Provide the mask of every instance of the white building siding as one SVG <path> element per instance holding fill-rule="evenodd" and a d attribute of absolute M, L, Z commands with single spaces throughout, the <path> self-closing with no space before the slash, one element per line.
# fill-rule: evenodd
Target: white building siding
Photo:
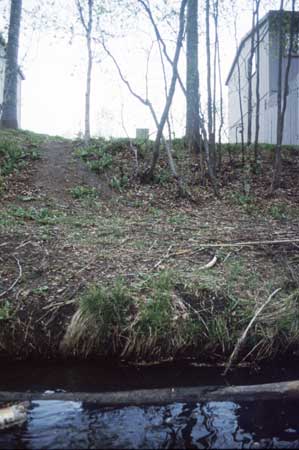
<path fill-rule="evenodd" d="M 247 39 L 244 44 L 239 56 L 238 61 L 235 65 L 233 73 L 232 73 L 228 84 L 229 90 L 229 103 L 228 107 L 229 113 L 229 138 L 230 142 L 241 142 L 241 132 L 240 134 L 242 120 L 241 119 L 239 89 L 239 83 L 241 88 L 244 135 L 244 141 L 247 140 L 248 129 L 247 125 L 248 117 L 248 62 L 251 50 L 251 39 Z M 260 29 L 260 62 L 260 90 L 261 106 L 268 93 L 268 89 L 267 76 L 269 72 L 268 43 L 267 23 Z M 256 88 L 256 73 L 252 79 L 252 89 L 253 107 L 255 107 L 254 103 Z M 263 115 L 264 113 L 261 108 L 260 114 Z M 254 115 L 252 123 L 254 126 Z M 253 73 L 255 69 L 253 66 Z"/>
<path fill-rule="evenodd" d="M 277 103 L 278 65 L 278 38 L 276 30 L 271 31 L 271 26 L 268 18 L 260 27 L 260 37 L 262 38 L 260 46 L 260 119 L 259 142 L 276 144 Z M 289 79 L 289 92 L 284 124 L 283 144 L 299 145 L 299 75 L 299 57 L 292 57 Z M 238 64 L 235 62 L 232 72 L 228 81 L 229 93 L 229 141 L 233 143 L 241 141 L 241 136 L 239 132 L 241 124 L 241 116 L 239 102 L 239 90 Z M 243 42 L 239 52 L 240 77 L 241 83 L 244 132 L 244 141 L 247 142 L 248 116 L 248 81 L 247 77 L 248 61 L 250 55 L 251 41 L 250 34 Z M 252 97 L 253 101 L 252 126 L 252 142 L 255 135 L 256 95 L 256 73 L 252 79 Z M 285 73 L 287 61 L 286 55 L 283 59 L 283 78 Z"/>

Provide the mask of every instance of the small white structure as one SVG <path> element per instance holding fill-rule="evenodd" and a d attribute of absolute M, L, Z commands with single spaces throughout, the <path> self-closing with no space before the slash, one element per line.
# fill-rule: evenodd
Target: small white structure
<path fill-rule="evenodd" d="M 147 140 L 149 137 L 149 129 L 147 128 L 137 128 L 136 131 L 136 139 L 140 139 Z"/>
<path fill-rule="evenodd" d="M 2 111 L 2 107 L 4 92 L 4 80 L 5 76 L 6 54 L 6 44 L 1 34 L 0 35 L 0 116 L 1 118 Z M 20 128 L 21 126 L 21 83 L 25 78 L 21 70 L 22 69 L 19 69 L 18 76 L 18 103 L 17 108 L 18 120 L 18 124 Z"/>
<path fill-rule="evenodd" d="M 278 74 L 278 57 L 279 53 L 278 24 L 279 11 L 270 11 L 258 23 L 260 38 L 259 48 L 260 52 L 260 65 L 259 69 L 260 81 L 259 93 L 260 97 L 260 121 L 259 142 L 276 144 L 277 102 Z M 239 46 L 226 82 L 229 92 L 228 112 L 229 116 L 229 139 L 231 143 L 241 142 L 241 133 L 242 123 L 239 92 L 240 87 L 243 117 L 244 140 L 247 141 L 248 105 L 248 86 L 249 82 L 248 73 L 248 63 L 250 58 L 252 29 L 242 40 Z M 294 41 L 289 78 L 289 90 L 284 125 L 283 144 L 290 145 L 299 145 L 299 139 L 299 12 L 295 12 L 295 30 Z M 282 71 L 283 84 L 287 62 L 289 45 L 291 12 L 286 10 L 283 17 L 284 29 L 289 31 L 284 31 L 284 47 Z M 252 137 L 254 137 L 255 129 L 256 105 L 256 50 L 257 44 L 255 28 L 255 34 L 252 79 Z"/>

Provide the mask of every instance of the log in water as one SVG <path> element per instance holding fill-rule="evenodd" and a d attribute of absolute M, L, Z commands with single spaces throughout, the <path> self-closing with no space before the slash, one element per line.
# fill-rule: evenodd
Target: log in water
<path fill-rule="evenodd" d="M 174 403 L 196 403 L 210 401 L 244 401 L 273 400 L 289 398 L 299 398 L 299 381 L 282 382 L 256 385 L 223 387 L 215 386 L 183 387 L 156 389 L 150 389 L 110 392 L 76 392 L 47 392 L 42 393 L 26 392 L 14 392 L 0 391 L 0 402 L 15 401 L 48 400 L 74 401 L 95 403 L 100 406 L 159 405 Z"/>

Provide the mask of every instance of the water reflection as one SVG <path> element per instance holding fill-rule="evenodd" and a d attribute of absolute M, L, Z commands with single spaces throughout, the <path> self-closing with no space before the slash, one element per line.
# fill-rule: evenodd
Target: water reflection
<path fill-rule="evenodd" d="M 50 401 L 32 402 L 28 422 L 19 428 L 0 432 L 0 449 L 55 449 L 132 448 L 136 449 L 157 448 L 169 449 L 174 448 L 202 449 L 216 448 L 299 448 L 299 401 L 246 403 L 238 404 L 230 402 L 213 402 L 198 404 L 175 404 L 159 407 L 98 408 L 94 405 L 70 402 Z"/>

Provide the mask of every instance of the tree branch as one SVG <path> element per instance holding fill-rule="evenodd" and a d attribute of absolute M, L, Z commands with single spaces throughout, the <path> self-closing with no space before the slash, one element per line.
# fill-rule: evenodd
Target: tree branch
<path fill-rule="evenodd" d="M 79 14 L 81 22 L 86 32 L 87 34 L 88 32 L 88 27 L 85 21 L 84 17 L 83 10 L 80 0 L 76 0 L 77 7 Z"/>
<path fill-rule="evenodd" d="M 161 43 L 163 50 L 163 52 L 167 60 L 173 68 L 174 63 L 171 59 L 168 54 L 166 45 L 162 37 L 153 17 L 150 7 L 143 1 L 145 0 L 138 0 L 142 5 L 145 10 L 146 11 L 151 22 L 153 26 L 156 36 L 157 40 Z M 179 74 L 179 72 L 177 75 L 178 81 L 183 92 L 186 97 L 186 89 L 183 83 Z"/>

